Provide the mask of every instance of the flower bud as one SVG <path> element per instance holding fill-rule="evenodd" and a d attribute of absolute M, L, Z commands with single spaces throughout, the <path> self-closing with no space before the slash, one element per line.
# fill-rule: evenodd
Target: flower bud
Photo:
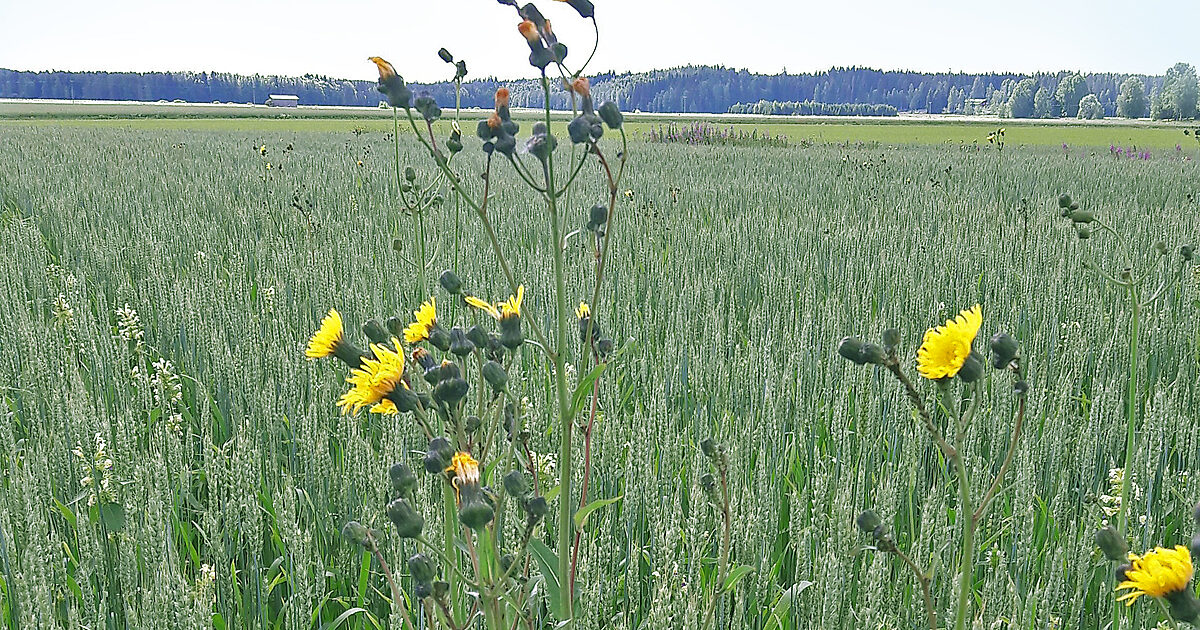
<path fill-rule="evenodd" d="M 461 357 L 471 354 L 475 349 L 475 344 L 467 339 L 465 332 L 460 326 L 454 326 L 450 332 L 450 352 L 455 355 Z"/>
<path fill-rule="evenodd" d="M 429 557 L 422 553 L 418 553 L 408 559 L 407 563 L 411 574 L 414 581 L 425 583 L 431 582 L 436 575 L 436 565 Z"/>
<path fill-rule="evenodd" d="M 1198 526 L 1200 526 L 1200 504 L 1197 504 L 1194 510 L 1193 515 L 1194 519 Z"/>
<path fill-rule="evenodd" d="M 715 477 L 710 473 L 705 473 L 700 479 L 700 484 L 701 488 L 709 498 L 709 500 L 715 503 L 717 500 Z"/>
<path fill-rule="evenodd" d="M 1182 258 L 1185 262 L 1190 262 L 1193 260 L 1195 252 L 1195 247 L 1189 244 L 1181 246 L 1180 250 L 1180 254 Z"/>
<path fill-rule="evenodd" d="M 441 117 L 442 111 L 433 98 L 428 96 L 422 96 L 417 98 L 414 104 L 416 109 L 419 111 L 426 122 L 432 122 L 437 120 Z"/>
<path fill-rule="evenodd" d="M 403 463 L 394 463 L 389 470 L 389 476 L 393 489 L 401 496 L 409 496 L 417 483 L 417 479 L 410 467 Z"/>
<path fill-rule="evenodd" d="M 596 348 L 601 357 L 607 357 L 614 351 L 614 343 L 612 339 L 608 338 L 601 338 L 597 343 Z"/>
<path fill-rule="evenodd" d="M 461 139 L 461 131 L 455 128 L 451 133 L 449 138 L 446 143 L 448 149 L 450 150 L 451 154 L 455 154 L 461 151 L 463 147 Z"/>
<path fill-rule="evenodd" d="M 1117 567 L 1114 572 L 1116 580 L 1118 583 L 1126 580 L 1128 571 L 1132 570 L 1132 566 L 1129 564 L 1122 564 Z"/>
<path fill-rule="evenodd" d="M 842 339 L 838 345 L 837 351 L 839 355 L 859 365 L 866 364 L 862 357 L 862 352 L 865 345 L 864 341 L 857 337 L 847 336 Z"/>
<path fill-rule="evenodd" d="M 456 70 L 455 79 L 460 80 L 466 77 L 468 73 L 466 63 L 464 60 L 460 60 L 455 64 Z"/>
<path fill-rule="evenodd" d="M 412 506 L 407 499 L 397 498 L 387 505 L 387 515 L 397 529 L 397 534 L 402 538 L 416 538 L 421 535 L 424 524 L 424 519 Z"/>
<path fill-rule="evenodd" d="M 1154 250 L 1159 256 L 1163 256 L 1167 254 L 1168 250 L 1167 244 L 1161 240 L 1157 240 L 1153 245 Z"/>
<path fill-rule="evenodd" d="M 967 357 L 957 375 L 966 383 L 972 383 L 978 380 L 983 374 L 983 366 L 982 357 L 977 353 L 972 351 Z"/>
<path fill-rule="evenodd" d="M 1058 201 L 1060 208 L 1069 208 L 1072 203 L 1072 199 L 1070 195 L 1064 193 L 1059 196 Z"/>
<path fill-rule="evenodd" d="M 482 368 L 482 374 L 486 382 L 498 393 L 504 390 L 506 386 L 508 378 L 506 371 L 501 364 L 495 361 L 488 361 Z"/>
<path fill-rule="evenodd" d="M 438 55 L 444 62 L 449 63 L 453 63 L 454 59 L 452 54 L 444 47 L 438 50 Z"/>
<path fill-rule="evenodd" d="M 1023 380 L 1019 380 L 1014 383 L 1013 388 L 1014 393 L 1018 395 L 1026 395 L 1030 388 L 1029 384 Z"/>
<path fill-rule="evenodd" d="M 880 365 L 886 361 L 886 355 L 883 348 L 873 343 L 864 343 L 861 350 L 861 358 L 864 363 L 868 363 Z"/>
<path fill-rule="evenodd" d="M 530 517 L 535 519 L 539 519 L 545 516 L 548 512 L 548 505 L 544 496 L 537 496 L 525 503 L 525 508 Z"/>
<path fill-rule="evenodd" d="M 1132 269 L 1127 267 L 1123 269 L 1119 272 L 1118 276 L 1120 280 L 1127 283 L 1132 281 Z"/>
<path fill-rule="evenodd" d="M 366 546 L 368 542 L 368 537 L 369 533 L 367 527 L 356 521 L 349 521 L 342 527 L 342 535 L 349 541 L 357 545 Z"/>
<path fill-rule="evenodd" d="M 1070 204 L 1069 209 L 1071 211 L 1075 211 L 1080 209 L 1080 204 L 1076 201 L 1074 201 Z"/>
<path fill-rule="evenodd" d="M 1200 558 L 1200 533 L 1191 539 L 1190 547 L 1190 551 L 1193 558 Z"/>
<path fill-rule="evenodd" d="M 462 377 L 445 378 L 443 374 L 443 380 L 435 387 L 434 394 L 434 398 L 452 407 L 462 400 L 469 391 L 469 385 Z M 443 366 L 443 373 L 446 371 Z"/>
<path fill-rule="evenodd" d="M 594 6 L 591 0 L 558 0 L 566 3 L 577 11 L 582 18 L 590 18 L 594 17 Z"/>
<path fill-rule="evenodd" d="M 1086 224 L 1076 224 L 1077 233 L 1077 237 L 1081 240 L 1086 240 L 1090 238 L 1091 234 L 1091 228 Z"/>
<path fill-rule="evenodd" d="M 588 229 L 593 230 L 593 231 L 604 225 L 608 220 L 608 208 L 602 204 L 596 204 L 591 210 L 589 216 L 589 220 L 587 224 Z"/>
<path fill-rule="evenodd" d="M 440 474 L 449 466 L 453 453 L 453 448 L 449 441 L 443 437 L 438 437 L 431 440 L 427 448 L 424 464 L 426 471 L 432 474 Z"/>
<path fill-rule="evenodd" d="M 616 104 L 611 101 L 607 101 L 598 108 L 597 112 L 601 118 L 610 129 L 616 130 L 621 128 L 623 123 L 623 116 Z"/>
<path fill-rule="evenodd" d="M 1082 223 L 1086 224 L 1092 222 L 1096 219 L 1093 211 L 1079 209 L 1081 210 L 1073 210 L 1068 214 L 1068 218 L 1077 223 Z"/>
<path fill-rule="evenodd" d="M 417 600 L 422 600 L 433 595 L 433 588 L 431 583 L 423 582 L 416 582 L 414 585 L 414 595 Z"/>
<path fill-rule="evenodd" d="M 385 344 L 389 340 L 390 336 L 378 319 L 373 318 L 362 324 L 362 331 L 367 338 L 374 344 Z"/>
<path fill-rule="evenodd" d="M 448 293 L 457 295 L 461 292 L 462 284 L 461 280 L 453 270 L 445 270 L 439 277 L 439 283 Z"/>
<path fill-rule="evenodd" d="M 992 354 L 992 364 L 997 369 L 1006 369 L 1016 357 L 1018 352 L 1019 346 L 1016 340 L 1006 333 L 1002 332 L 998 332 L 990 339 L 989 344 Z"/>
<path fill-rule="evenodd" d="M 1097 531 L 1095 535 L 1095 540 L 1097 545 L 1107 558 L 1111 561 L 1122 561 L 1126 559 L 1129 552 L 1129 548 L 1126 542 L 1111 525 Z"/>
<path fill-rule="evenodd" d="M 883 331 L 882 340 L 885 349 L 890 353 L 894 352 L 901 342 L 901 334 L 899 330 L 895 328 L 889 328 Z"/>
<path fill-rule="evenodd" d="M 568 135 L 573 143 L 578 144 L 587 142 L 590 138 L 590 123 L 584 115 L 580 115 L 573 119 L 568 125 Z"/>
<path fill-rule="evenodd" d="M 523 473 L 518 470 L 512 470 L 503 477 L 503 485 L 505 492 L 511 496 L 518 497 L 524 497 L 528 494 L 529 486 Z"/>
<path fill-rule="evenodd" d="M 402 413 L 407 413 L 415 411 L 423 406 L 418 394 L 405 385 L 401 384 L 395 388 L 389 396 L 389 398 L 396 406 L 398 411 Z"/>
<path fill-rule="evenodd" d="M 444 352 L 448 351 L 450 346 L 450 338 L 447 332 L 439 326 L 434 326 L 429 330 L 428 340 L 431 345 Z"/>
<path fill-rule="evenodd" d="M 873 510 L 865 510 L 857 516 L 855 522 L 860 531 L 867 534 L 873 534 L 878 527 L 883 524 L 881 519 Z"/>
<path fill-rule="evenodd" d="M 411 184 L 416 178 L 416 173 L 414 168 L 410 166 L 406 166 L 404 172 L 404 178 Z"/>
<path fill-rule="evenodd" d="M 700 444 L 701 450 L 705 456 L 711 458 L 715 457 L 718 452 L 718 444 L 711 438 L 705 438 Z"/>
<path fill-rule="evenodd" d="M 386 319 L 386 326 L 391 336 L 399 338 L 403 338 L 403 331 L 405 327 L 404 321 L 397 317 L 393 316 Z"/>

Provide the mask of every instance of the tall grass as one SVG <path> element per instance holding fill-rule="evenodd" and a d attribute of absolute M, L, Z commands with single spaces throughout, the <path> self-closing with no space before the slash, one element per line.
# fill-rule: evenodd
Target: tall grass
<path fill-rule="evenodd" d="M 700 591 L 715 575 L 720 521 L 698 485 L 708 466 L 697 444 L 711 435 L 728 453 L 732 519 L 731 565 L 750 567 L 714 613 L 719 628 L 912 628 L 925 621 L 916 584 L 885 558 L 863 552 L 851 519 L 866 506 L 878 510 L 919 564 L 935 566 L 935 599 L 949 602 L 957 533 L 948 473 L 885 373 L 856 369 L 834 356 L 835 342 L 849 330 L 874 335 L 894 325 L 909 339 L 977 300 L 984 305 L 985 331 L 1014 321 L 1033 384 L 1026 440 L 979 543 L 984 627 L 1097 628 L 1111 616 L 1110 568 L 1092 547 L 1110 469 L 1123 466 L 1128 361 L 1123 300 L 1078 267 L 1080 242 L 1063 230 L 1055 199 L 1064 190 L 1089 202 L 1133 242 L 1177 244 L 1200 237 L 1195 163 L 1064 157 L 1056 151 L 1008 148 L 1000 178 L 994 152 L 963 147 L 725 147 L 646 144 L 632 164 L 605 288 L 612 296 L 595 315 L 624 352 L 607 377 L 593 443 L 592 497 L 625 497 L 589 519 L 580 551 L 580 628 L 697 627 L 706 613 Z M 402 312 L 423 294 L 402 257 L 413 242 L 396 210 L 390 143 L 382 133 L 150 131 L 61 127 L 6 128 L 0 150 L 0 372 L 0 617 L 8 627 L 381 627 L 389 623 L 384 580 L 338 531 L 351 518 L 390 534 L 382 511 L 388 464 L 426 445 L 413 426 L 379 417 L 342 417 L 331 405 L 342 385 L 336 367 L 303 361 L 303 343 L 328 306 L 337 304 L 351 330 L 373 315 Z M 1200 281 L 1193 275 L 1181 290 L 1144 315 L 1138 463 L 1130 513 L 1135 548 L 1190 539 L 1190 510 L 1199 496 Z M 552 294 L 551 256 L 517 190 L 496 180 L 491 216 L 541 311 Z M 116 336 L 114 311 L 127 304 L 141 317 L 146 352 L 170 360 L 183 385 L 178 421 L 130 370 L 144 358 Z M 97 433 L 107 441 L 123 523 L 90 511 L 83 461 L 70 450 L 93 448 Z M 551 467 L 557 443 L 550 383 L 526 382 L 533 445 Z M 497 276 L 477 226 L 461 222 L 459 274 L 476 287 Z M 978 426 L 966 448 L 975 467 L 1000 460 L 1011 426 Z M 431 217 L 429 250 L 441 266 L 451 266 L 455 222 L 452 206 Z M 592 255 L 584 242 L 569 242 L 567 286 L 584 286 Z M 414 552 L 397 538 L 386 538 L 391 558 Z M 403 144 L 401 162 L 419 165 L 418 146 Z M 983 404 L 1008 405 L 1000 381 Z M 255 148 L 268 146 L 269 172 Z M 586 223 L 588 206 L 568 209 Z M 1152 618 L 1138 608 L 1134 628 Z"/>

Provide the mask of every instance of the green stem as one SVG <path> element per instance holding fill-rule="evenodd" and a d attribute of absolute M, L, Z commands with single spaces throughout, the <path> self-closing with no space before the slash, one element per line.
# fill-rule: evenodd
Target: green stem
<path fill-rule="evenodd" d="M 965 465 L 963 449 L 965 427 L 969 425 L 979 404 L 980 395 L 978 381 L 971 388 L 972 398 L 965 414 L 961 417 L 956 413 L 952 413 L 955 430 L 955 451 L 954 462 L 957 472 L 960 498 L 959 517 L 963 522 L 963 536 L 959 572 L 959 591 L 955 617 L 955 630 L 966 630 L 968 613 L 973 582 L 975 551 L 974 544 L 978 522 L 972 504 L 970 488 L 970 478 Z"/>
<path fill-rule="evenodd" d="M 1129 297 L 1132 309 L 1131 315 L 1129 376 L 1126 411 L 1126 445 L 1124 465 L 1124 472 L 1118 518 L 1118 532 L 1124 537 L 1127 528 L 1129 491 L 1132 480 L 1132 469 L 1135 452 L 1135 434 L 1138 388 L 1138 341 L 1140 325 L 1140 307 L 1136 288 L 1132 283 L 1129 287 Z"/>
<path fill-rule="evenodd" d="M 449 484 L 443 484 L 444 534 L 444 549 L 449 558 L 453 562 L 452 571 L 447 572 L 447 581 L 449 585 L 449 596 L 452 601 L 454 616 L 453 622 L 458 623 L 464 619 L 461 599 L 458 597 L 459 589 L 457 574 L 461 573 L 458 564 L 458 554 L 456 550 L 454 533 L 458 527 L 457 510 L 453 490 Z"/>

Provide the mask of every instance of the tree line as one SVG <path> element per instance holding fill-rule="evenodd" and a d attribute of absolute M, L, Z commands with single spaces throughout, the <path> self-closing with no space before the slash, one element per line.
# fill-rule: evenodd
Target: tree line
<path fill-rule="evenodd" d="M 729 107 L 729 113 L 742 114 L 773 115 L 858 116 L 896 116 L 899 112 L 894 106 L 883 104 L 831 103 L 823 103 L 808 101 L 773 101 L 761 100 L 755 103 L 739 103 Z"/>
<path fill-rule="evenodd" d="M 1197 77 L 1195 67 L 1180 62 L 1161 75 L 1057 72 L 1028 75 L 1005 73 L 925 73 L 842 66 L 814 73 L 759 74 L 722 67 L 690 66 L 649 72 L 600 74 L 592 77 L 592 93 L 600 100 L 614 100 L 624 111 L 703 113 L 721 113 L 775 104 L 780 110 L 847 106 L 886 106 L 882 111 L 1003 115 L 1015 117 L 1051 117 L 1150 116 L 1159 119 L 1191 119 L 1197 116 Z M 381 99 L 373 81 L 356 81 L 311 74 L 295 77 L 205 72 L 102 72 L 22 71 L 0 69 L 0 98 L 40 98 L 55 99 L 263 103 L 269 94 L 295 94 L 303 105 L 377 105 Z M 510 89 L 513 106 L 541 107 L 544 96 L 536 80 L 501 81 L 495 78 L 483 78 L 463 83 L 462 104 L 467 107 L 491 108 L 495 89 L 502 84 Z M 453 82 L 411 84 L 415 93 L 431 95 L 443 108 L 454 105 Z M 568 92 L 558 91 L 551 96 L 554 107 L 569 108 Z"/>

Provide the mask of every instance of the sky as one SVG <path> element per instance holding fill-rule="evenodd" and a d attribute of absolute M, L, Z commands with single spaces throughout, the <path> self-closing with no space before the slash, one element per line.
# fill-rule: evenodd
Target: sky
<path fill-rule="evenodd" d="M 1193 0 L 1108 1 L 1025 0 L 936 2 L 864 0 L 813 3 L 791 0 L 594 0 L 602 40 L 589 70 L 645 71 L 689 64 L 720 65 L 763 73 L 822 71 L 833 66 L 864 66 L 892 70 L 1030 73 L 1063 70 L 1161 74 L 1178 60 L 1200 65 L 1200 3 Z M 194 1 L 0 0 L 0 67 L 20 70 L 201 71 L 295 75 L 310 73 L 348 79 L 376 79 L 376 70 L 365 58 L 374 54 L 388 58 L 409 81 L 444 80 L 454 72 L 435 55 L 442 46 L 467 62 L 471 77 L 517 78 L 535 76 L 525 60 L 528 50 L 516 29 L 516 11 L 493 0 L 290 1 L 226 0 Z M 561 1 L 536 2 L 570 50 L 567 66 L 576 67 L 593 48 L 593 27 Z"/>

